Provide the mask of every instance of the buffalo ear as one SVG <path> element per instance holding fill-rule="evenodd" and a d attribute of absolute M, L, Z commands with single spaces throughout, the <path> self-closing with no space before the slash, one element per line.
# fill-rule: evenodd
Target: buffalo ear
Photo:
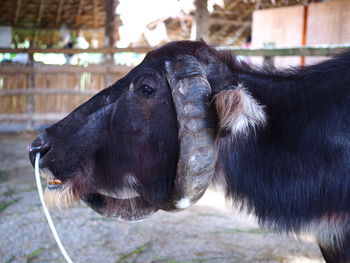
<path fill-rule="evenodd" d="M 236 89 L 225 90 L 220 92 L 214 96 L 214 102 L 219 122 L 219 134 L 222 135 L 229 134 L 233 136 L 237 136 L 246 135 L 255 130 L 256 128 L 264 126 L 266 122 L 266 115 L 264 111 L 263 106 L 258 103 L 240 84 Z"/>

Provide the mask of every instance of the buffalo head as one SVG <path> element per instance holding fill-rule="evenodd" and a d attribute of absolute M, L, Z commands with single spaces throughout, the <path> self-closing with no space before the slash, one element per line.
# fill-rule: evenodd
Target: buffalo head
<path fill-rule="evenodd" d="M 104 90 L 76 109 L 64 119 L 48 128 L 35 139 L 30 148 L 30 159 L 33 164 L 36 152 L 41 152 L 40 166 L 42 174 L 48 181 L 48 188 L 46 192 L 46 199 L 49 205 L 56 206 L 67 205 L 80 198 L 101 215 L 116 217 L 129 221 L 140 219 L 160 209 L 171 211 L 185 208 L 199 199 L 203 194 L 214 174 L 217 152 L 215 141 L 217 121 L 216 111 L 211 103 L 214 94 L 232 85 L 234 81 L 230 70 L 218 53 L 203 42 L 180 41 L 168 44 L 148 53 L 142 63 L 129 72 L 126 76 Z M 226 97 L 215 107 L 221 111 L 219 106 L 225 104 Z M 227 97 L 240 98 L 239 94 L 233 93 Z"/>

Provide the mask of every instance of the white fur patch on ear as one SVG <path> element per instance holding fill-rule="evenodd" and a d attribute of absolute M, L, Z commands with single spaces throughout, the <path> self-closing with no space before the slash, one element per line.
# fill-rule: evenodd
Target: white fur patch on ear
<path fill-rule="evenodd" d="M 219 120 L 219 132 L 225 132 L 230 131 L 232 135 L 236 135 L 247 134 L 250 130 L 254 130 L 258 127 L 264 126 L 266 122 L 266 115 L 263 109 L 263 106 L 258 103 L 243 87 L 242 85 L 238 85 L 237 89 L 229 90 L 225 90 L 220 92 L 214 96 L 214 101 Z"/>

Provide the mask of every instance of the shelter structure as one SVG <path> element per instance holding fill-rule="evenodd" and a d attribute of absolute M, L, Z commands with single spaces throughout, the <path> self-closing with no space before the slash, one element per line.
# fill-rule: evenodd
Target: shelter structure
<path fill-rule="evenodd" d="M 166 27 L 169 40 L 190 39 L 203 39 L 213 45 L 240 45 L 250 40 L 252 28 L 252 18 L 254 11 L 258 10 L 307 4 L 319 2 L 323 2 L 323 0 L 223 0 L 221 4 L 216 4 L 212 6 L 212 11 L 208 12 L 208 0 L 194 0 L 194 9 L 189 13 L 183 13 L 176 17 L 165 17 L 152 22 L 147 26 L 148 30 L 155 29 L 160 23 L 164 23 Z M 144 45 L 148 42 L 140 42 Z"/>
<path fill-rule="evenodd" d="M 51 123 L 60 119 L 100 90 L 104 88 L 125 74 L 130 68 L 111 64 L 80 66 L 64 65 L 58 66 L 45 64 L 33 62 L 33 53 L 28 50 L 33 49 L 40 53 L 50 49 L 54 52 L 59 48 L 63 54 L 70 50 L 74 50 L 74 46 L 62 45 L 62 31 L 68 32 L 73 39 L 83 35 L 87 43 L 85 47 L 106 48 L 107 50 L 104 54 L 108 57 L 108 48 L 114 48 L 119 37 L 118 29 L 121 23 L 116 11 L 119 0 L 2 0 L 0 6 L 0 27 L 7 30 L 12 36 L 12 45 L 8 46 L 2 46 L 3 52 L 28 53 L 30 62 L 23 64 L 8 62 L 0 65 L 0 132 L 13 124 L 20 129 L 32 129 L 46 123 Z M 17 126 L 24 123 L 25 126 Z"/>
<path fill-rule="evenodd" d="M 37 128 L 44 124 L 50 124 L 60 119 L 100 90 L 108 86 L 128 72 L 131 68 L 110 63 L 112 55 L 119 52 L 146 53 L 151 47 L 142 46 L 148 42 L 134 43 L 135 47 L 117 48 L 116 43 L 119 38 L 118 29 L 122 22 L 115 12 L 120 0 L 2 0 L 0 6 L 0 27 L 9 29 L 12 36 L 9 46 L 2 46 L 0 33 L 0 53 L 28 53 L 30 58 L 36 53 L 63 53 L 67 55 L 79 53 L 101 53 L 108 57 L 107 63 L 98 65 L 80 66 L 65 65 L 57 66 L 33 63 L 32 57 L 27 65 L 12 63 L 0 65 L 0 133 L 7 124 L 25 124 L 25 129 Z M 208 9 L 208 0 L 195 0 L 193 10 L 187 13 L 183 12 L 176 17 L 165 17 L 148 24 L 148 30 L 152 30 L 162 24 L 166 30 L 167 41 L 185 39 L 205 39 L 209 44 L 224 46 L 215 48 L 230 50 L 239 55 L 262 56 L 265 62 L 273 63 L 273 56 L 299 56 L 333 55 L 349 47 L 349 45 L 323 48 L 315 47 L 299 47 L 309 44 L 317 44 L 319 40 L 313 37 L 307 28 L 317 28 L 319 20 L 315 15 L 320 11 L 329 14 L 327 32 L 341 32 L 331 29 L 339 24 L 343 33 L 339 34 L 339 41 L 331 44 L 349 43 L 347 36 L 350 21 L 347 14 L 350 7 L 348 0 L 334 0 L 324 3 L 320 0 L 224 0 Z M 272 20 L 277 18 L 266 9 L 273 7 L 284 7 L 293 9 L 295 4 L 301 23 L 290 22 L 293 17 L 288 15 L 288 19 L 279 18 L 288 29 L 293 25 L 299 26 L 297 48 L 270 48 L 246 49 L 231 47 L 250 41 L 251 35 L 256 43 L 265 42 L 259 37 L 268 35 L 267 27 L 257 28 L 264 23 L 258 21 L 266 21 L 265 14 Z M 62 30 L 68 30 L 75 38 L 83 34 L 89 47 L 85 49 L 64 47 L 57 44 L 62 40 Z M 331 24 L 335 11 L 334 6 L 345 14 L 340 17 L 345 23 Z M 314 7 L 309 10 L 310 16 L 305 16 L 307 10 L 309 2 Z M 25 41 L 29 41 L 29 46 L 22 46 Z M 269 30 L 276 26 L 268 26 Z M 326 9 L 322 4 L 327 4 Z M 301 58 L 297 58 L 298 64 Z"/>
<path fill-rule="evenodd" d="M 79 32 L 83 33 L 89 44 L 95 47 L 115 46 L 115 42 L 119 39 L 118 28 L 121 23 L 119 16 L 115 14 L 115 10 L 118 4 L 119 0 L 2 0 L 0 6 L 0 26 L 6 26 L 11 27 L 13 38 L 13 47 L 20 47 L 27 39 L 32 47 L 56 47 L 62 40 L 62 30 L 67 30 L 71 33 L 73 38 L 78 37 Z M 108 38 L 107 42 L 104 40 Z"/>

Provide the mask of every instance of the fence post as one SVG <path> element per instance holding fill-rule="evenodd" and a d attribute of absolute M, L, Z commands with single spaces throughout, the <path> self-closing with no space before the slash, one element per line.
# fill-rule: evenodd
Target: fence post
<path fill-rule="evenodd" d="M 270 56 L 264 56 L 263 61 L 264 68 L 265 67 L 270 68 L 274 68 L 274 57 Z"/>
<path fill-rule="evenodd" d="M 105 87 L 103 88 L 106 88 L 112 84 L 111 81 L 112 83 L 111 78 L 110 70 L 109 66 L 107 66 L 105 72 Z"/>
<path fill-rule="evenodd" d="M 274 68 L 274 57 L 272 56 L 264 56 L 263 59 L 263 66 L 269 68 Z M 265 47 L 263 48 L 273 48 L 275 47 L 275 43 L 273 42 L 264 42 L 263 46 Z"/>
<path fill-rule="evenodd" d="M 32 68 L 31 69 L 28 74 L 27 77 L 27 89 L 31 89 L 35 88 L 35 81 L 34 64 L 33 55 L 34 54 L 30 53 L 28 55 L 28 67 Z M 35 95 L 33 94 L 29 94 L 27 95 L 26 112 L 27 112 L 29 116 L 33 116 L 35 113 Z M 27 130 L 32 131 L 34 130 L 34 122 L 31 118 L 27 120 Z"/>

